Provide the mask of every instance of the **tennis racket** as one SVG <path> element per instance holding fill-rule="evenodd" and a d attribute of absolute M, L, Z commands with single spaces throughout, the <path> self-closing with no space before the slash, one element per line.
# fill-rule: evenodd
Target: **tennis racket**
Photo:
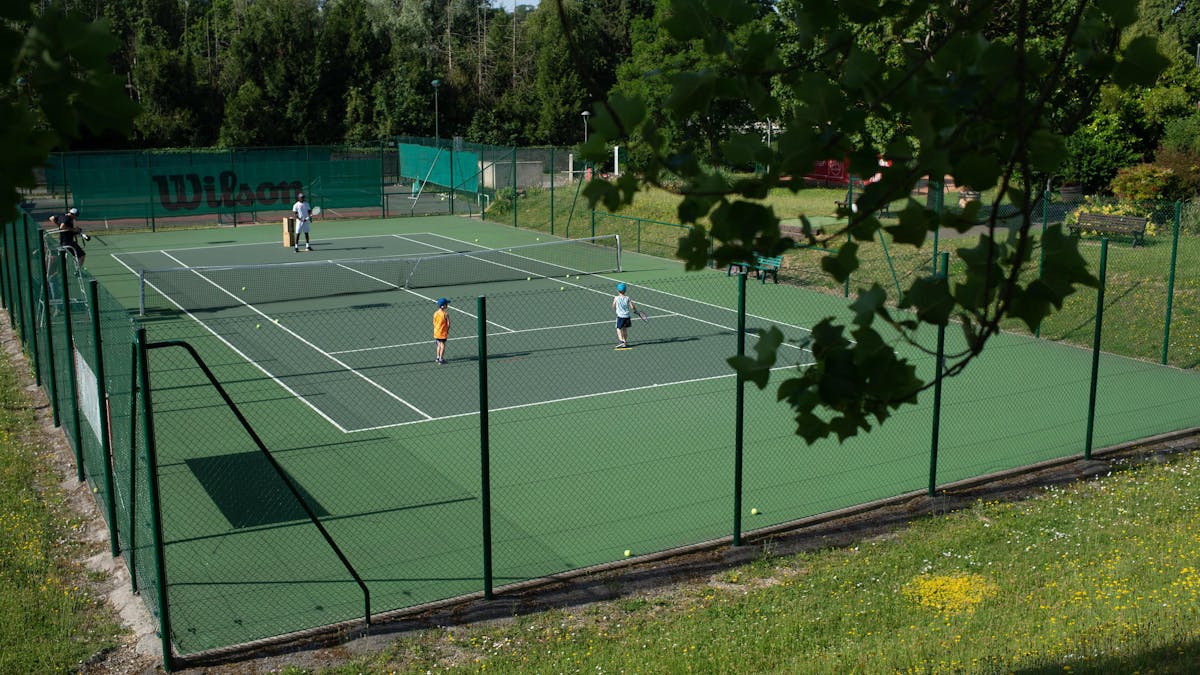
<path fill-rule="evenodd" d="M 648 319 L 647 314 L 643 311 L 639 310 L 635 312 L 640 319 L 644 321 L 648 321 Z"/>
<path fill-rule="evenodd" d="M 320 216 L 322 212 L 322 208 L 319 206 L 317 206 L 312 209 L 311 214 L 312 216 L 317 217 L 315 216 Z"/>

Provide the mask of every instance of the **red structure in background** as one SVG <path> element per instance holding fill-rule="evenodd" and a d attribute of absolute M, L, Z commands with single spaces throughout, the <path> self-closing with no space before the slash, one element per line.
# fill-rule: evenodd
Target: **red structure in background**
<path fill-rule="evenodd" d="M 818 185 L 824 187 L 847 187 L 851 176 L 848 166 L 848 160 L 827 160 L 814 163 L 813 169 L 803 177 L 809 185 Z M 881 174 L 877 173 L 864 180 L 860 177 L 855 177 L 855 186 L 876 182 L 882 178 Z M 890 166 L 892 162 L 880 159 L 879 163 L 880 167 Z"/>

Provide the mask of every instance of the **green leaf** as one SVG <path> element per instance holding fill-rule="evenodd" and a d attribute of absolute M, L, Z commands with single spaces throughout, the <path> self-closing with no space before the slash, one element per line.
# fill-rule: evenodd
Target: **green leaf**
<path fill-rule="evenodd" d="M 936 325 L 946 325 L 956 304 L 948 291 L 945 280 L 935 277 L 927 277 L 914 280 L 904 295 L 900 307 L 915 307 L 919 320 Z"/>
<path fill-rule="evenodd" d="M 1152 86 L 1162 72 L 1170 63 L 1159 51 L 1156 37 L 1140 36 L 1132 40 L 1122 51 L 1121 58 L 1113 72 L 1113 81 L 1121 87 L 1142 86 Z"/>
<path fill-rule="evenodd" d="M 854 324 L 862 326 L 869 326 L 878 312 L 885 304 L 888 298 L 887 293 L 878 283 L 874 283 L 868 291 L 860 291 L 857 297 L 850 307 L 855 313 Z"/>
<path fill-rule="evenodd" d="M 857 255 L 858 245 L 852 242 L 848 242 L 840 246 L 836 254 L 824 256 L 821 260 L 821 266 L 823 270 L 837 281 L 843 283 L 859 266 Z"/>

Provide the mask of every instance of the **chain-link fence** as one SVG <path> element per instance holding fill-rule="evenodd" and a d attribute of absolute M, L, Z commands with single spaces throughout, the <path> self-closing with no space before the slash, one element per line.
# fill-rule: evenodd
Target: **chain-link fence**
<path fill-rule="evenodd" d="M 446 365 L 436 363 L 428 326 L 433 303 L 421 293 L 390 291 L 189 306 L 180 292 L 155 299 L 140 318 L 76 265 L 30 216 L 4 226 L 0 288 L 12 321 L 112 531 L 112 550 L 125 558 L 137 589 L 160 624 L 166 664 L 262 639 L 363 620 L 472 594 L 492 595 L 525 581 L 706 542 L 739 541 L 745 533 L 1011 469 L 1195 426 L 1200 402 L 1198 247 L 1188 229 L 1190 205 L 1139 209 L 1045 197 L 1045 226 L 1078 223 L 1084 210 L 1125 209 L 1146 219 L 1144 246 L 1119 236 L 1109 242 L 1083 228 L 1081 249 L 1102 275 L 1103 292 L 1082 291 L 1038 330 L 1001 333 L 963 375 L 923 393 L 879 430 L 838 443 L 801 444 L 791 415 L 776 402 L 775 385 L 812 362 L 806 347 L 807 330 L 825 317 L 844 315 L 847 295 L 876 282 L 890 287 L 940 271 L 932 262 L 970 241 L 947 235 L 912 255 L 883 238 L 860 253 L 864 264 L 847 285 L 826 284 L 817 272 L 826 248 L 788 252 L 779 285 L 712 270 L 689 274 L 664 263 L 684 230 L 678 225 L 588 211 L 582 222 L 554 215 L 555 233 L 577 237 L 619 233 L 627 263 L 620 275 L 538 272 L 506 279 L 453 299 Z M 765 391 L 739 383 L 725 360 L 773 327 L 785 335 L 777 370 Z M 936 330 L 923 327 L 914 346 L 894 335 L 890 340 L 925 380 L 934 380 L 940 360 Z M 647 317 L 628 328 L 629 349 L 617 349 L 611 302 L 615 279 L 630 280 L 630 296 Z M 962 352 L 962 331 L 949 330 L 941 353 Z M 516 224 L 549 234 L 550 218 Z M 447 175 L 457 201 L 467 191 Z M 951 254 L 947 284 L 959 271 Z"/>

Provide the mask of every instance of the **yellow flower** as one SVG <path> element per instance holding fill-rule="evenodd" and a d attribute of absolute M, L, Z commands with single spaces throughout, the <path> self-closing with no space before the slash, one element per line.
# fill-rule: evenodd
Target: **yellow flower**
<path fill-rule="evenodd" d="M 924 575 L 913 578 L 903 589 L 904 595 L 920 605 L 931 608 L 940 613 L 949 614 L 963 612 L 971 612 L 983 601 L 997 594 L 999 590 L 997 586 L 979 574 L 954 573 L 946 575 Z"/>

